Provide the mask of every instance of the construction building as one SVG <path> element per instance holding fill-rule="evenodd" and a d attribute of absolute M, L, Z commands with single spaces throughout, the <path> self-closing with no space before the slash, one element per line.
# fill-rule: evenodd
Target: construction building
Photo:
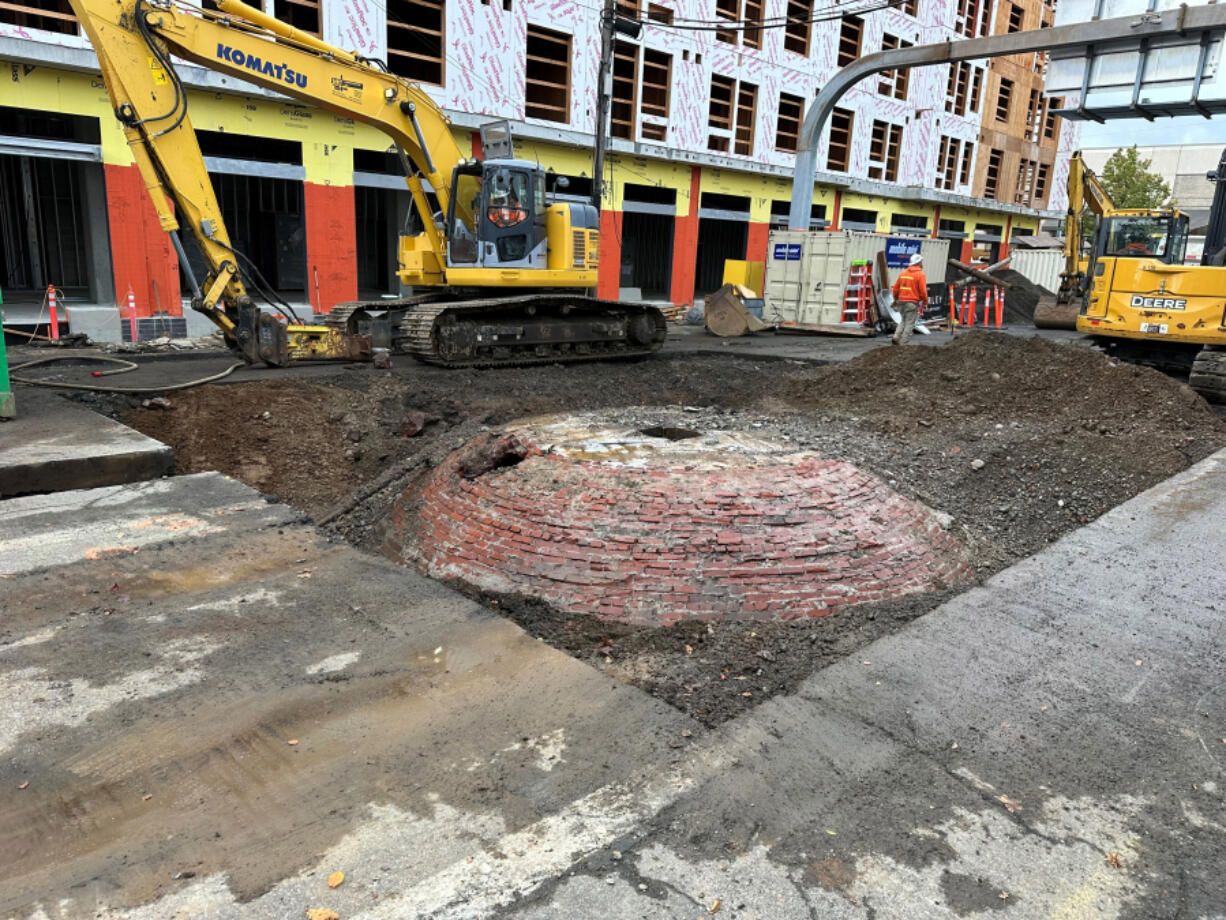
<path fill-rule="evenodd" d="M 638 38 L 617 37 L 599 294 L 687 304 L 720 284 L 724 259 L 764 259 L 769 228 L 786 224 L 794 156 L 807 104 L 838 68 L 866 52 L 1041 26 L 1052 18 L 1041 0 L 905 0 L 902 4 L 861 0 L 834 6 L 802 0 L 618 0 L 621 14 L 645 22 Z M 115 314 L 131 291 L 142 335 L 181 334 L 185 283 L 111 109 L 92 53 L 65 0 L 7 0 L 0 4 L 0 241 L 4 254 L 0 280 L 11 319 L 22 303 L 36 311 L 48 283 L 57 286 L 76 327 L 101 340 L 128 333 Z M 1025 65 L 1010 60 L 899 71 L 866 80 L 846 95 L 821 135 L 811 227 L 950 238 L 962 256 L 1003 254 L 1012 236 L 1036 231 L 1041 215 L 1062 209 L 1068 157 L 1077 129 L 1034 101 L 1042 85 L 1042 56 L 1029 55 Z M 394 240 L 407 218 L 409 197 L 384 135 L 348 119 L 310 108 L 194 65 L 181 64 L 192 116 L 232 237 L 284 298 L 320 313 L 339 301 L 399 294 Z M 556 196 L 590 195 L 600 32 L 599 0 L 264 0 L 267 12 L 342 47 L 385 60 L 392 71 L 425 85 L 451 118 L 462 148 L 481 153 L 477 127 L 497 117 L 512 121 L 517 155 L 546 165 Z M 743 27 L 744 22 L 784 23 L 785 27 Z"/>
<path fill-rule="evenodd" d="M 1048 98 L 1043 95 L 1047 56 L 1041 53 L 1030 53 L 990 59 L 984 79 L 984 104 L 979 134 L 973 193 L 976 197 L 1044 209 L 1057 198 L 1065 201 L 1068 149 L 1062 146 L 1061 118 L 1055 113 L 1064 105 L 1062 98 Z M 994 35 L 1052 27 L 1056 9 L 1053 0 L 999 0 L 992 18 Z"/>

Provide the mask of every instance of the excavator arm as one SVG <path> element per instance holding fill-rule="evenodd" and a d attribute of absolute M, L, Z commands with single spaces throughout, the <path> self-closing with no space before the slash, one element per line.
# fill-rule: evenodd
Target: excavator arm
<path fill-rule="evenodd" d="M 1075 151 L 1070 160 L 1068 183 L 1068 207 L 1065 223 L 1065 269 L 1058 297 L 1058 303 L 1067 303 L 1080 294 L 1085 271 L 1082 265 L 1081 245 L 1082 237 L 1081 225 L 1082 213 L 1087 207 L 1099 220 L 1117 210 L 1114 202 L 1093 171 L 1084 163 L 1080 151 Z"/>
<path fill-rule="evenodd" d="M 221 328 L 228 342 L 249 360 L 277 364 L 300 358 L 358 357 L 364 346 L 331 327 L 290 325 L 280 334 L 274 317 L 259 312 L 247 288 L 268 288 L 253 265 L 231 245 L 187 109 L 187 94 L 170 56 L 174 55 L 379 129 L 393 141 L 406 167 L 406 181 L 428 237 L 430 254 L 443 252 L 442 228 L 435 224 L 422 180 L 429 183 L 446 213 L 452 172 L 464 159 L 441 109 L 418 87 L 386 71 L 381 64 L 336 48 L 237 0 L 217 0 L 215 12 L 158 0 L 69 0 L 97 53 L 103 78 L 135 160 L 166 232 L 189 227 L 208 265 L 208 274 L 192 305 Z"/>

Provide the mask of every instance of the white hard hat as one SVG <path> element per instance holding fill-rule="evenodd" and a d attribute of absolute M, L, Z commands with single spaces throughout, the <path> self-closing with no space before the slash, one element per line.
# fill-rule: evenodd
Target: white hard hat
<path fill-rule="evenodd" d="M 920 253 L 915 253 L 910 256 L 909 266 L 913 266 L 917 265 L 921 263 L 923 258 Z"/>

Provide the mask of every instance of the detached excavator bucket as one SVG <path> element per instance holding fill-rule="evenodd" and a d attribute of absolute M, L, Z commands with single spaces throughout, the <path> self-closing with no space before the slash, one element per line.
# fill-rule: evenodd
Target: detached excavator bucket
<path fill-rule="evenodd" d="M 1040 298 L 1033 311 L 1033 323 L 1038 328 L 1075 330 L 1078 313 L 1078 306 L 1075 302 L 1060 304 L 1054 296 L 1045 296 Z"/>
<path fill-rule="evenodd" d="M 775 328 L 774 326 L 757 318 L 746 305 L 746 301 L 757 300 L 757 295 L 741 285 L 726 284 L 705 299 L 704 322 L 707 331 L 721 337 L 734 337 Z"/>

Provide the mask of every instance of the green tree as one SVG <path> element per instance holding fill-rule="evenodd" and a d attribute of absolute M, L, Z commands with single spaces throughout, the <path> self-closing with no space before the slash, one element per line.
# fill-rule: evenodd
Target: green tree
<path fill-rule="evenodd" d="M 1159 175 L 1149 171 L 1152 160 L 1140 158 L 1135 144 L 1130 147 L 1117 149 L 1107 160 L 1100 175 L 1101 182 L 1118 208 L 1148 209 L 1172 205 L 1170 185 Z"/>

